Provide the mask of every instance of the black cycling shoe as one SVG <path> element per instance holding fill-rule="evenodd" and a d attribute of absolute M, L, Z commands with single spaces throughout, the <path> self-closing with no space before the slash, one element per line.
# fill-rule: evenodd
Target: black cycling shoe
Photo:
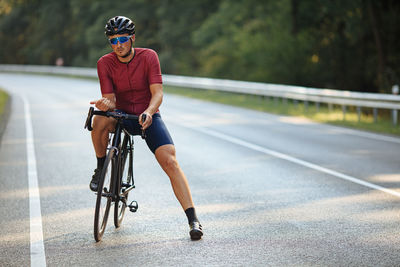
<path fill-rule="evenodd" d="M 100 179 L 101 173 L 102 170 L 100 169 L 95 169 L 94 172 L 95 172 L 90 183 L 90 190 L 95 191 L 93 192 L 97 192 L 98 188 L 98 183 Z"/>
<path fill-rule="evenodd" d="M 196 221 L 195 222 L 191 222 L 189 225 L 190 227 L 190 231 L 189 233 L 192 240 L 200 240 L 203 235 L 202 227 L 200 223 Z"/>

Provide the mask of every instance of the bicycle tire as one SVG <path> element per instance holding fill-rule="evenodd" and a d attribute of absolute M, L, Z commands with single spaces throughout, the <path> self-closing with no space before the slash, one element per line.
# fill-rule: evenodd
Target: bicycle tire
<path fill-rule="evenodd" d="M 119 167 L 117 183 L 117 188 L 116 192 L 119 194 L 123 193 L 126 186 L 122 185 L 131 185 L 132 183 L 133 172 L 132 170 L 133 156 L 132 143 L 130 140 L 131 137 L 127 134 L 125 134 L 124 137 L 119 155 L 118 156 L 118 163 Z M 128 204 L 128 192 L 123 199 L 117 198 L 115 202 L 114 211 L 114 225 L 117 229 L 120 227 L 125 214 L 125 211 Z"/>
<path fill-rule="evenodd" d="M 115 169 L 115 165 L 114 160 L 115 149 L 110 149 L 110 150 L 107 156 L 102 170 L 101 177 L 99 181 L 96 202 L 94 221 L 94 237 L 97 243 L 101 240 L 103 235 L 106 228 L 109 213 L 112 200 L 110 193 L 112 193 L 112 187 L 113 177 Z"/>

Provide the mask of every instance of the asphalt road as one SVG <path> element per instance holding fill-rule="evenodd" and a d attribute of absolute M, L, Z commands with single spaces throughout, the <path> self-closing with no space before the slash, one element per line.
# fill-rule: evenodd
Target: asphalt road
<path fill-rule="evenodd" d="M 391 137 L 313 123 L 307 120 L 273 115 L 165 94 L 161 112 L 176 144 L 178 161 L 187 175 L 205 234 L 202 240 L 194 242 L 189 239 L 186 218 L 173 194 L 169 181 L 144 143 L 137 137 L 135 153 L 136 192 L 134 198 L 139 204 L 139 212 L 127 214 L 120 229 L 115 229 L 110 219 L 102 242 L 96 243 L 93 238 L 93 222 L 95 195 L 87 188 L 96 162 L 89 133 L 83 127 L 90 101 L 100 96 L 98 83 L 94 81 L 54 77 L 14 74 L 0 74 L 0 86 L 12 95 L 10 119 L 0 145 L 0 266 L 29 266 L 32 257 L 30 230 L 31 220 L 38 220 L 30 213 L 29 202 L 36 197 L 40 200 L 44 255 L 47 266 L 332 266 L 400 266 L 400 138 Z M 28 152 L 29 143 L 33 146 L 39 195 L 29 194 Z M 33 139 L 27 139 L 27 118 L 31 121 Z"/>

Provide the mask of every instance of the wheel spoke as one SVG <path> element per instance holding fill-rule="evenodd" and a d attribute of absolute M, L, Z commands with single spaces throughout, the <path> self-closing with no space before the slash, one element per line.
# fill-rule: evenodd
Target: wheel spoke
<path fill-rule="evenodd" d="M 118 163 L 120 167 L 119 172 L 120 177 L 119 178 L 119 196 L 118 203 L 114 209 L 114 224 L 117 228 L 121 225 L 125 212 L 127 206 L 128 198 L 128 192 L 125 192 L 126 188 L 131 182 L 130 176 L 132 160 L 132 147 L 129 143 L 129 136 L 125 134 L 122 144 L 119 157 L 118 158 L 119 162 Z"/>
<path fill-rule="evenodd" d="M 108 216 L 111 204 L 112 204 L 112 196 L 111 192 L 112 180 L 114 161 L 113 157 L 114 155 L 114 150 L 110 150 L 108 154 L 102 171 L 98 187 L 102 189 L 98 191 L 95 210 L 94 231 L 95 241 L 100 241 L 105 230 L 107 223 Z"/>

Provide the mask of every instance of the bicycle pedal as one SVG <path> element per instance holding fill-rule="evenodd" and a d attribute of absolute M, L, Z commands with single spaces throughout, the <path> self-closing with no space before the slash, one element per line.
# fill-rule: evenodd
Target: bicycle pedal
<path fill-rule="evenodd" d="M 138 208 L 138 204 L 137 201 L 132 201 L 130 205 L 128 205 L 129 208 L 131 212 L 136 212 Z"/>
<path fill-rule="evenodd" d="M 131 185 L 134 189 L 135 187 L 135 185 L 132 185 L 128 183 L 122 183 L 121 186 L 121 188 L 125 189 L 131 187 Z"/>

